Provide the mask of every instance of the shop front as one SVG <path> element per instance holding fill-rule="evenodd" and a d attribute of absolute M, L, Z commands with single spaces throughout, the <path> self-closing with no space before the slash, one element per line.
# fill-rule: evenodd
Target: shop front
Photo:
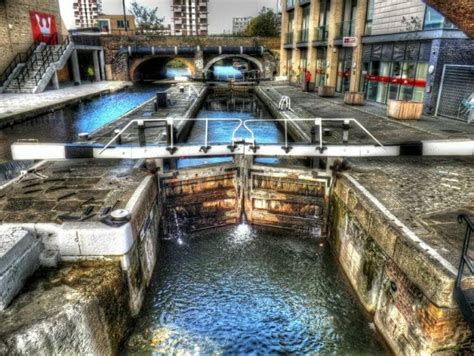
<path fill-rule="evenodd" d="M 431 44 L 430 42 L 396 42 L 394 43 L 389 43 L 369 45 L 364 46 L 363 55 L 363 89 L 367 100 L 386 104 L 389 99 L 398 100 L 409 100 L 423 102 L 428 72 Z"/>

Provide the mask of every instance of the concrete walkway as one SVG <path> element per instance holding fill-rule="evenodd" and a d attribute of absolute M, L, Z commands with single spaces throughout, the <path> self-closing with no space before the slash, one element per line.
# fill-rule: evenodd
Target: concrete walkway
<path fill-rule="evenodd" d="M 131 82 L 121 81 L 104 81 L 92 83 L 84 84 L 78 86 L 72 86 L 57 90 L 51 90 L 36 94 L 0 94 L 0 127 L 10 123 L 24 120 L 28 118 L 36 116 L 48 111 L 58 109 L 66 105 L 107 92 L 112 92 L 117 91 L 133 84 Z"/>
<path fill-rule="evenodd" d="M 384 144 L 395 144 L 413 141 L 426 140 L 455 139 L 474 139 L 474 125 L 451 119 L 443 118 L 436 118 L 432 116 L 424 116 L 418 121 L 401 121 L 389 118 L 385 114 L 387 106 L 376 103 L 368 102 L 363 106 L 350 106 L 344 104 L 342 95 L 337 95 L 333 98 L 321 98 L 315 92 L 307 93 L 296 87 L 283 82 L 271 82 L 261 85 L 267 94 L 277 105 L 282 95 L 289 96 L 295 113 L 300 118 L 355 118 Z M 349 143 L 369 143 L 367 136 L 355 130 L 351 130 Z M 309 132 L 309 126 L 305 129 Z"/>

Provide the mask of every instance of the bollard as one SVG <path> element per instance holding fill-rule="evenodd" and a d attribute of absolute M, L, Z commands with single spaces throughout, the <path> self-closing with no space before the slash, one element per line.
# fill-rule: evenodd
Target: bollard
<path fill-rule="evenodd" d="M 157 108 L 166 108 L 167 106 L 167 92 L 165 91 L 163 92 L 157 92 L 156 95 L 156 100 Z"/>
<path fill-rule="evenodd" d="M 116 141 L 118 145 L 122 145 L 122 139 L 121 135 L 119 135 L 116 140 Z M 118 135 L 119 134 L 121 130 L 117 129 L 114 130 L 114 135 Z"/>
<path fill-rule="evenodd" d="M 349 137 L 350 121 L 351 120 L 344 120 L 343 127 L 343 144 L 348 144 Z"/>
<path fill-rule="evenodd" d="M 138 128 L 139 144 L 142 147 L 146 145 L 145 129 L 145 125 L 144 121 L 140 120 L 136 123 L 138 124 Z"/>

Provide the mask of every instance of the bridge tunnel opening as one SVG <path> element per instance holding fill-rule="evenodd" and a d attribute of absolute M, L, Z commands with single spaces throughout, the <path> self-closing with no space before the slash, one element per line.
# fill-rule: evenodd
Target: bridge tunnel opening
<path fill-rule="evenodd" d="M 191 77 L 193 73 L 193 69 L 191 63 L 186 59 L 170 57 L 153 57 L 142 62 L 134 69 L 131 75 L 133 81 L 152 81 L 168 79 L 174 79 L 177 77 Z"/>
<path fill-rule="evenodd" d="M 261 65 L 256 61 L 246 58 L 238 56 L 226 56 L 228 57 L 221 58 L 213 62 L 208 68 L 206 75 L 208 80 L 222 81 L 237 80 L 243 81 L 248 80 L 256 80 L 260 77 L 262 70 Z"/>

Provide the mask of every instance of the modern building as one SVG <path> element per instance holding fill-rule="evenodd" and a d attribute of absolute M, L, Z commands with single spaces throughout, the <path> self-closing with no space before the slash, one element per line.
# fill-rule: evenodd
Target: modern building
<path fill-rule="evenodd" d="M 96 26 L 98 21 L 99 15 L 102 9 L 102 0 L 76 0 L 73 4 L 74 13 L 75 19 L 75 24 L 77 28 L 88 28 Z"/>
<path fill-rule="evenodd" d="M 176 35 L 190 36 L 197 35 L 208 35 L 208 0 L 173 0 L 172 8 L 173 26 L 173 33 Z"/>
<path fill-rule="evenodd" d="M 235 34 L 239 34 L 243 32 L 253 17 L 235 17 L 237 18 L 233 18 L 233 21 L 232 32 L 235 36 Z"/>
<path fill-rule="evenodd" d="M 282 37 L 280 70 L 282 75 L 289 75 L 290 81 L 295 82 L 298 74 L 306 68 L 312 72 L 312 80 L 316 86 L 333 86 L 338 93 L 353 92 L 364 92 L 366 100 L 386 104 L 389 99 L 423 101 L 425 112 L 456 118 L 468 119 L 461 114 L 463 102 L 474 92 L 474 42 L 438 13 L 419 0 L 285 0 L 282 5 Z"/>
<path fill-rule="evenodd" d="M 118 35 L 122 35 L 126 34 L 125 25 L 128 33 L 136 33 L 137 29 L 134 15 L 126 15 L 126 23 L 123 15 L 112 15 L 100 14 L 97 21 L 99 27 L 101 32 L 102 33 Z"/>

